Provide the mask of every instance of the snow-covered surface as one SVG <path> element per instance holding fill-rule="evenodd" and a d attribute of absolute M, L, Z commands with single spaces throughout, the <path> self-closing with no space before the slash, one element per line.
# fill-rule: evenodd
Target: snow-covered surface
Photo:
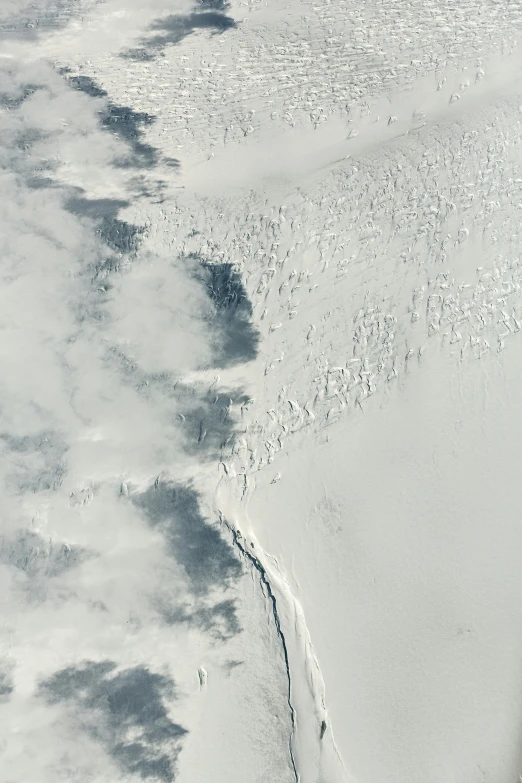
<path fill-rule="evenodd" d="M 276 2 L 89 0 L 3 2 L 0 7 L 1 198 L 0 418 L 2 525 L 0 544 L 0 770 L 5 783 L 176 781 L 180 783 L 516 783 L 522 771 L 522 529 L 520 519 L 522 260 L 522 64 L 520 4 L 487 0 Z"/>

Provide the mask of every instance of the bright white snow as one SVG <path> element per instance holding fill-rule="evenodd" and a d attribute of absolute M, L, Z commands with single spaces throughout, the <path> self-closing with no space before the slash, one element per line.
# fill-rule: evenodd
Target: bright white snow
<path fill-rule="evenodd" d="M 8 783 L 161 780 L 243 783 L 483 783 L 515 783 L 521 773 L 522 621 L 520 441 L 521 217 L 522 200 L 520 4 L 488 0 L 370 3 L 187 3 L 85 2 L 3 5 L 2 152 L 1 473 L 4 520 L 0 545 L 2 619 L 0 673 L 2 765 Z"/>

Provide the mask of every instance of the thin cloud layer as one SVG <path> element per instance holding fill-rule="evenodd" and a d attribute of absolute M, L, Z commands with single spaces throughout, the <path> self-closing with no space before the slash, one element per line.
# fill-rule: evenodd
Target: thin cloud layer
<path fill-rule="evenodd" d="M 0 206 L 2 253 L 0 259 L 0 354 L 3 370 L 0 380 L 0 482 L 4 523 L 0 543 L 0 592 L 5 623 L 0 640 L 11 652 L 0 664 L 0 699 L 6 706 L 2 735 L 23 718 L 24 729 L 11 744 L 4 767 L 7 778 L 46 783 L 58 779 L 174 780 L 178 755 L 189 727 L 175 717 L 177 668 L 195 638 L 198 651 L 238 636 L 237 590 L 244 573 L 230 543 L 224 540 L 190 484 L 174 475 L 187 473 L 187 457 L 210 459 L 233 434 L 241 394 L 210 396 L 209 388 L 183 382 L 187 373 L 217 367 L 220 356 L 209 328 L 217 310 L 207 287 L 184 261 L 154 244 L 147 219 L 140 222 L 130 216 L 136 171 L 143 163 L 145 117 L 129 110 L 117 132 L 112 132 L 116 106 L 104 90 L 89 82 L 87 90 L 43 62 L 23 63 L 8 57 L 0 69 L 0 184 L 5 195 Z M 189 657 L 180 674 L 180 696 L 186 700 L 197 664 Z M 37 760 L 26 748 L 43 748 Z"/>
<path fill-rule="evenodd" d="M 102 0 L 20 0 L 3 0 L 0 12 L 0 38 L 9 38 L 34 40 L 37 36 L 67 25 L 74 16 L 87 11 L 99 4 Z"/>
<path fill-rule="evenodd" d="M 175 696 L 174 683 L 164 675 L 152 672 L 146 666 L 138 666 L 115 673 L 116 663 L 109 661 L 97 662 L 82 662 L 78 667 L 67 667 L 41 683 L 38 693 L 51 704 L 65 703 L 70 710 L 71 718 L 96 741 L 100 743 L 123 772 L 135 774 L 141 778 L 163 781 L 169 783 L 175 779 L 175 761 L 179 752 L 181 738 L 187 733 L 185 729 L 171 719 L 164 700 L 166 696 L 171 703 Z"/>
<path fill-rule="evenodd" d="M 198 30 L 209 30 L 213 35 L 220 34 L 237 27 L 235 20 L 224 12 L 228 5 L 219 3 L 215 5 L 209 5 L 204 1 L 196 5 L 197 10 L 188 14 L 172 14 L 166 17 L 162 17 L 149 24 L 149 35 L 142 38 L 138 47 L 124 51 L 121 56 L 131 59 L 142 60 L 152 60 L 156 57 L 169 45 L 178 45 L 187 37 L 192 35 Z"/>

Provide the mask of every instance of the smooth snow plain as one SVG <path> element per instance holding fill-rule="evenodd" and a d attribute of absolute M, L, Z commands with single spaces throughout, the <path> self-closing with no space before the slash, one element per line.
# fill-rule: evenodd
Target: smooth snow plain
<path fill-rule="evenodd" d="M 517 783 L 522 772 L 522 589 L 520 508 L 522 261 L 522 64 L 520 4 L 491 0 L 276 2 L 85 0 L 4 2 L 0 5 L 0 84 L 2 179 L 0 466 L 3 511 L 0 544 L 0 770 L 5 783 L 176 781 L 183 783 Z"/>

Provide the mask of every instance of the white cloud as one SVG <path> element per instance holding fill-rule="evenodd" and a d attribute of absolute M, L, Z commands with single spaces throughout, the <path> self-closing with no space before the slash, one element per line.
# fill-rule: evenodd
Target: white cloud
<path fill-rule="evenodd" d="M 93 274 L 111 257 L 120 264 L 126 259 L 104 241 L 112 219 L 125 220 L 117 202 L 125 203 L 134 170 L 112 165 L 127 154 L 130 145 L 100 127 L 100 115 L 108 101 L 76 91 L 46 63 L 7 59 L 1 61 L 0 86 L 4 107 L 0 115 L 1 150 L 0 253 L 0 484 L 3 522 L 0 543 L 0 585 L 4 625 L 0 640 L 8 652 L 2 671 L 12 663 L 14 688 L 7 720 L 20 730 L 3 764 L 7 778 L 38 782 L 56 780 L 56 769 L 69 779 L 124 779 L 112 740 L 104 740 L 108 752 L 84 753 L 74 773 L 68 759 L 93 736 L 76 719 L 69 723 L 67 706 L 47 704 L 34 694 L 40 680 L 84 659 L 114 659 L 122 669 L 144 664 L 151 671 L 171 671 L 177 659 L 182 661 L 175 673 L 186 692 L 192 677 L 191 639 L 214 644 L 209 618 L 216 602 L 232 596 L 216 583 L 208 596 L 198 597 L 184 564 L 167 546 L 165 535 L 132 500 L 132 491 L 145 488 L 161 470 L 177 470 L 186 461 L 175 395 L 160 389 L 145 393 L 136 387 L 152 373 L 165 373 L 171 389 L 176 379 L 212 359 L 205 323 L 196 315 L 210 306 L 203 290 L 171 256 L 156 251 L 145 234 L 137 257 L 112 274 L 93 281 Z M 107 224 L 67 205 L 80 193 L 82 199 L 115 199 Z M 167 621 L 161 617 L 161 600 L 178 609 L 175 639 Z M 138 369 L 130 375 L 124 357 L 131 356 Z"/>

